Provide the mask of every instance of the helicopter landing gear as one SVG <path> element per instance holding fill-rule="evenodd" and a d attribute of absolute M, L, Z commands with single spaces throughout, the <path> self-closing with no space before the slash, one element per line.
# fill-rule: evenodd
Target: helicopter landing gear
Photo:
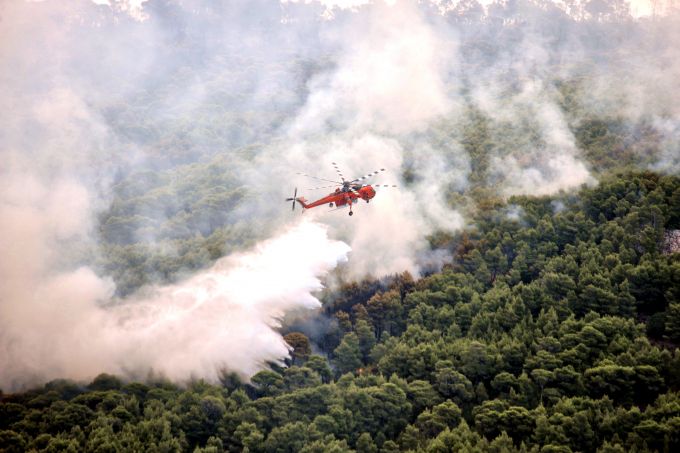
<path fill-rule="evenodd" d="M 353 215 L 353 213 L 351 210 L 348 215 L 351 216 Z"/>

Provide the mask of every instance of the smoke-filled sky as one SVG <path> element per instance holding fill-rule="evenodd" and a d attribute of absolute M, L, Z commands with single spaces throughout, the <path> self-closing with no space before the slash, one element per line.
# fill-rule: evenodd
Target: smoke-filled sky
<path fill-rule="evenodd" d="M 556 193 L 596 182 L 596 175 L 572 132 L 589 117 L 615 119 L 633 130 L 641 125 L 656 131 L 660 151 L 647 159 L 654 170 L 677 173 L 680 168 L 680 23 L 672 3 L 631 3 L 601 0 L 586 2 L 313 1 L 243 0 L 29 2 L 13 0 L 0 5 L 0 388 L 12 389 L 58 377 L 88 379 L 103 371 L 142 377 L 152 370 L 180 380 L 193 376 L 215 379 L 221 366 L 248 376 L 268 362 L 282 359 L 288 353 L 274 326 L 288 308 L 314 306 L 321 279 L 347 257 L 350 276 L 381 275 L 439 265 L 447 256 L 430 250 L 426 236 L 437 231 L 455 231 L 467 225 L 466 206 L 452 203 L 448 194 L 466 194 L 479 156 L 469 149 L 471 124 L 483 117 L 485 173 L 474 182 L 502 196 Z M 228 164 L 239 184 L 251 191 L 248 202 L 229 213 L 234 221 L 247 218 L 261 243 L 239 255 L 224 257 L 208 269 L 167 287 L 160 283 L 122 300 L 115 297 L 115 281 L 96 267 L 102 216 L 111 210 L 120 182 L 137 182 L 142 172 L 184 171 L 217 159 Z M 379 192 L 371 204 L 360 203 L 355 216 L 319 209 L 291 218 L 288 206 L 278 203 L 297 186 L 308 200 L 326 193 L 302 190 L 324 183 L 296 176 L 299 171 L 334 180 L 333 161 L 353 178 L 383 167 L 387 169 L 374 182 L 401 186 Z M 135 218 L 156 220 L 165 211 L 140 209 Z M 567 81 L 588 95 L 567 97 L 561 83 Z M 154 243 L 154 234 L 146 231 L 144 240 Z"/>

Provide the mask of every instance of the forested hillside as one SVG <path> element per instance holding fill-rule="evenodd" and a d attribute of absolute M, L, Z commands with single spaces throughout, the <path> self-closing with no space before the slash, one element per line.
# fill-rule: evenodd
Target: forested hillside
<path fill-rule="evenodd" d="M 288 367 L 259 372 L 247 383 L 225 373 L 219 386 L 197 380 L 183 388 L 162 379 L 128 383 L 111 375 L 101 375 L 86 387 L 67 380 L 53 381 L 33 391 L 3 396 L 1 442 L 6 451 L 278 451 L 282 452 L 465 451 L 676 451 L 680 446 L 680 259 L 676 245 L 670 248 L 667 241 L 680 226 L 680 178 L 635 172 L 608 176 L 597 187 L 561 197 L 515 197 L 478 211 L 475 226 L 449 238 L 445 246 L 453 252 L 453 260 L 441 271 L 417 280 L 407 274 L 349 284 L 325 294 L 325 313 L 338 321 L 309 336 L 320 349 L 313 355 L 307 335 L 290 331 L 286 338 L 295 348 Z"/>
<path fill-rule="evenodd" d="M 18 0 L 0 3 L 0 437 L 0 452 L 442 452 L 680 452 L 680 46 L 680 13 L 673 1 L 651 1 L 649 15 L 635 16 L 624 0 L 373 1 L 185 0 L 39 2 Z M 284 199 L 295 191 L 311 200 L 330 192 L 336 161 L 350 177 L 385 168 L 371 183 L 397 185 L 355 205 L 356 215 L 319 209 L 292 213 Z"/>

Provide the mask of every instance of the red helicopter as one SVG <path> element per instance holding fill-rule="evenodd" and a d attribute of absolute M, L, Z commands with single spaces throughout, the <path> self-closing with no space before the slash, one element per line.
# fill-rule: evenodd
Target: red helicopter
<path fill-rule="evenodd" d="M 320 199 L 310 203 L 303 197 L 297 197 L 297 188 L 295 188 L 294 197 L 285 199 L 292 202 L 292 210 L 294 210 L 296 200 L 304 209 L 308 209 L 327 204 L 331 207 L 336 206 L 338 210 L 348 204 L 349 208 L 349 215 L 353 216 L 352 205 L 360 199 L 365 200 L 367 204 L 376 194 L 374 187 L 398 187 L 395 185 L 376 185 L 362 184 L 361 182 L 384 171 L 384 168 L 351 180 L 346 180 L 335 162 L 332 163 L 341 180 L 342 181 L 334 181 L 302 173 L 297 174 L 315 179 L 333 183 L 333 185 L 313 188 L 308 190 L 313 190 L 331 188 L 335 188 L 334 192 Z"/>

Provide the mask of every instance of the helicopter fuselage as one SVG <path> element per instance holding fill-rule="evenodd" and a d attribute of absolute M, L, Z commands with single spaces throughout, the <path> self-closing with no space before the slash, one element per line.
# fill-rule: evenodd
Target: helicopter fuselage
<path fill-rule="evenodd" d="M 307 203 L 305 199 L 301 197 L 296 199 L 303 208 L 307 209 L 331 203 L 338 207 L 341 207 L 345 205 L 350 205 L 360 199 L 367 201 L 367 202 L 375 196 L 376 192 L 369 184 L 361 187 L 356 186 L 351 188 L 349 185 L 343 185 L 343 187 L 338 188 L 333 192 L 326 196 L 310 203 Z"/>

